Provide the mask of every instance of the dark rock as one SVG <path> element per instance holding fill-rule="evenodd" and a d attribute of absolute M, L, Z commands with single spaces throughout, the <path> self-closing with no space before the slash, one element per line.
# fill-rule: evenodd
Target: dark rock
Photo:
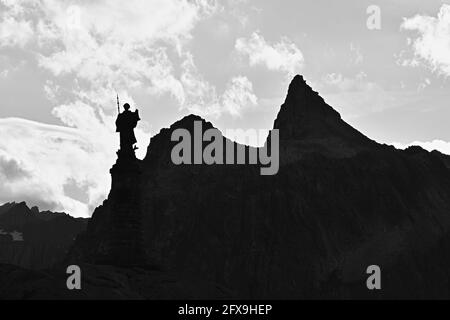
<path fill-rule="evenodd" d="M 206 129 L 213 126 L 197 116 L 186 117 L 152 138 L 146 158 L 142 161 L 142 178 L 139 186 L 145 245 L 152 262 L 170 270 L 175 270 L 229 287 L 238 298 L 300 298 L 408 297 L 416 295 L 409 290 L 414 287 L 424 296 L 434 296 L 437 292 L 450 298 L 448 286 L 449 254 L 437 254 L 441 247 L 446 249 L 450 222 L 450 174 L 443 161 L 426 152 L 401 151 L 375 143 L 344 122 L 338 113 L 325 103 L 323 99 L 306 84 L 302 77 L 296 76 L 291 84 L 287 96 L 273 127 L 280 130 L 281 144 L 281 167 L 278 175 L 263 177 L 254 166 L 174 166 L 169 159 L 174 144 L 169 140 L 174 129 L 182 127 L 192 131 L 194 121 L 202 121 Z M 106 202 L 96 210 L 87 230 L 77 241 L 78 254 L 75 260 L 96 256 L 99 243 L 108 236 L 107 219 L 114 214 L 112 193 Z M 380 265 L 389 282 L 384 282 L 385 287 L 381 294 L 367 292 L 365 287 L 366 267 L 372 264 Z M 433 263 L 432 273 L 426 273 L 425 259 Z M 405 286 L 402 282 L 407 277 L 412 286 Z M 436 283 L 433 289 L 427 285 L 427 281 Z M 439 285 L 438 275 L 444 279 Z"/>
<path fill-rule="evenodd" d="M 82 277 L 82 290 L 68 290 L 66 286 L 67 275 L 65 266 L 61 266 L 45 271 L 33 271 L 10 265 L 0 265 L 0 298 L 11 300 L 87 300 L 91 299 L 112 300 L 123 300 L 127 299 L 140 300 L 144 299 L 159 300 L 184 300 L 213 298 L 218 299 L 227 299 L 231 297 L 227 289 L 213 283 L 208 283 L 198 279 L 188 278 L 179 274 L 164 272 L 156 270 L 134 267 L 123 268 L 110 266 L 84 264 L 80 265 Z"/>
<path fill-rule="evenodd" d="M 0 242 L 0 263 L 6 263 L 34 269 L 40 269 L 47 268 L 60 261 L 63 260 L 73 242 L 78 234 L 86 228 L 87 223 L 87 219 L 76 219 L 68 215 L 61 213 L 40 212 L 29 209 L 25 202 L 6 204 L 0 207 L 0 230 L 4 230 L 7 233 L 18 232 L 23 236 L 23 241 L 16 241 Z"/>
<path fill-rule="evenodd" d="M 188 116 L 152 138 L 146 158 L 139 163 L 141 179 L 137 180 L 136 199 L 121 204 L 120 196 L 112 191 L 107 200 L 96 209 L 85 233 L 79 235 L 67 259 L 68 263 L 80 264 L 93 261 L 104 253 L 110 238 L 118 224 L 111 222 L 114 215 L 122 210 L 118 205 L 128 206 L 123 212 L 136 210 L 142 214 L 143 239 L 148 260 L 161 269 L 229 288 L 234 298 L 450 298 L 450 174 L 446 157 L 413 148 L 405 151 L 378 144 L 363 135 L 343 121 L 338 113 L 307 85 L 299 75 L 293 81 L 273 128 L 280 130 L 280 170 L 276 176 L 261 176 L 258 166 L 246 165 L 173 165 L 170 156 L 174 143 L 169 140 L 175 128 L 185 128 L 192 132 L 194 121 L 201 120 L 205 129 L 213 126 L 197 116 Z M 90 283 L 98 289 L 85 292 L 92 299 L 118 294 L 122 298 L 135 297 L 136 290 L 116 280 L 110 286 L 109 279 L 124 279 L 113 270 L 105 284 L 97 278 Z M 373 264 L 381 266 L 383 291 L 373 292 L 366 289 L 366 268 Z M 194 290 L 196 283 L 182 283 L 182 290 Z M 152 282 L 145 276 L 138 281 L 145 286 Z M 126 215 L 121 214 L 124 230 L 128 229 Z M 138 293 L 147 298 L 155 295 Z"/>
<path fill-rule="evenodd" d="M 0 247 L 3 244 L 9 244 L 13 241 L 13 237 L 9 234 L 4 234 L 0 233 Z"/>

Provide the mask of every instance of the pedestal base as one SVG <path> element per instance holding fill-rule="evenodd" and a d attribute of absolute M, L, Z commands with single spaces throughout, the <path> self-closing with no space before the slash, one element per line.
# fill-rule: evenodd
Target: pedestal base
<path fill-rule="evenodd" d="M 122 266 L 137 266 L 146 264 L 146 256 L 143 244 L 142 229 L 142 217 L 140 195 L 141 170 L 139 160 L 135 157 L 133 153 L 119 151 L 117 161 L 110 171 L 112 178 L 112 186 L 110 196 L 111 202 L 110 220 L 109 218 L 110 228 L 109 238 L 107 242 L 106 255 L 104 259 L 107 263 Z"/>

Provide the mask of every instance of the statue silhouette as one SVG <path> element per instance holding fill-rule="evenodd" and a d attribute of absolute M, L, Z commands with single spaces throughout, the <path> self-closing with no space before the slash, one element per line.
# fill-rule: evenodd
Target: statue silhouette
<path fill-rule="evenodd" d="M 123 106 L 125 111 L 119 114 L 116 121 L 116 132 L 120 132 L 120 151 L 127 153 L 133 153 L 136 148 L 134 145 L 137 141 L 134 132 L 134 128 L 136 128 L 137 124 L 140 119 L 138 110 L 132 112 L 128 109 L 130 109 L 130 105 L 127 103 Z"/>
<path fill-rule="evenodd" d="M 98 263 L 125 266 L 141 266 L 146 264 L 146 255 L 142 237 L 142 224 L 141 197 L 140 189 L 142 176 L 141 165 L 135 155 L 134 150 L 137 149 L 134 145 L 137 141 L 134 131 L 140 119 L 138 109 L 134 112 L 130 111 L 130 105 L 127 103 L 123 105 L 124 111 L 118 115 L 116 122 L 116 132 L 120 132 L 120 149 L 117 153 L 118 157 L 116 162 L 110 170 L 112 183 L 110 192 L 111 202 L 109 202 L 112 214 L 109 219 L 107 228 L 108 234 L 103 245 L 101 253 L 95 258 Z"/>

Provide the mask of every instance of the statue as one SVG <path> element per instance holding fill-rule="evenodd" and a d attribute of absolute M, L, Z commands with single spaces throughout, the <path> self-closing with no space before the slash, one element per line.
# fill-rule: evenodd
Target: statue
<path fill-rule="evenodd" d="M 138 149 L 134 145 L 137 141 L 134 132 L 134 128 L 136 128 L 137 124 L 140 119 L 138 110 L 131 112 L 130 110 L 130 106 L 127 102 L 123 107 L 125 111 L 119 114 L 116 121 L 116 132 L 120 132 L 120 152 L 128 154 L 134 154 L 134 150 Z"/>
<path fill-rule="evenodd" d="M 145 265 L 146 261 L 146 254 L 142 236 L 141 183 L 142 173 L 141 168 L 141 164 L 137 159 L 134 152 L 137 148 L 133 145 L 137 142 L 134 131 L 140 118 L 138 110 L 132 112 L 128 103 L 123 105 L 124 111 L 120 113 L 120 105 L 118 100 L 119 113 L 116 122 L 116 132 L 120 132 L 120 149 L 117 153 L 118 157 L 116 162 L 110 170 L 111 176 L 111 188 L 109 200 L 111 210 L 107 228 L 109 231 L 102 245 L 101 252 L 96 259 L 100 263 L 124 266 L 138 266 Z"/>

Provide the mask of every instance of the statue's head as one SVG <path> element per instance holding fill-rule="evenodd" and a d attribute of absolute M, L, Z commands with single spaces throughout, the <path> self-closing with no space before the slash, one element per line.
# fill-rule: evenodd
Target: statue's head
<path fill-rule="evenodd" d="M 128 111 L 130 109 L 130 105 L 127 103 L 125 103 L 124 106 L 123 106 L 126 111 Z"/>

